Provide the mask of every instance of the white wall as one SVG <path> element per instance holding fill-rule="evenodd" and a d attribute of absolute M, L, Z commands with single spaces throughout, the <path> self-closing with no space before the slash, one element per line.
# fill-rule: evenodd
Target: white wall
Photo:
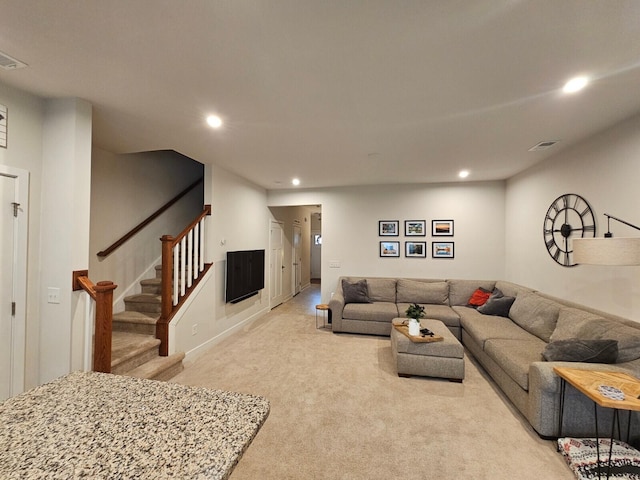
<path fill-rule="evenodd" d="M 568 268 L 556 264 L 549 256 L 543 241 L 543 221 L 547 210 L 554 199 L 565 193 L 577 193 L 588 201 L 596 216 L 597 235 L 602 236 L 607 230 L 605 212 L 640 226 L 640 191 L 638 184 L 640 177 L 640 116 L 636 116 L 610 129 L 592 137 L 509 180 L 506 191 L 507 214 L 506 219 L 507 276 L 510 280 L 527 285 L 553 295 L 563 297 L 602 310 L 640 321 L 640 267 L 615 267 L 580 265 Z M 616 237 L 639 237 L 640 232 L 612 220 L 611 229 Z"/>
<path fill-rule="evenodd" d="M 40 302 L 40 382 L 46 382 L 83 366 L 84 313 L 87 296 L 84 292 L 72 292 L 71 273 L 88 267 L 92 108 L 89 103 L 78 99 L 52 99 L 45 101 L 43 137 L 43 161 L 42 208 L 40 249 L 41 253 Z M 47 289 L 51 287 L 60 289 L 60 304 L 54 304 L 47 301 Z"/>
<path fill-rule="evenodd" d="M 94 147 L 92 151 L 91 186 L 91 212 L 89 276 L 93 282 L 112 280 L 118 287 L 114 293 L 115 304 L 113 312 L 124 311 L 124 296 L 140 293 L 139 280 L 155 276 L 153 268 L 161 256 L 161 243 L 159 239 L 163 234 L 178 235 L 202 210 L 204 203 L 202 185 L 196 188 L 107 257 L 98 257 L 97 253 L 105 249 L 148 217 L 204 174 L 203 165 L 173 151 L 159 151 L 117 155 Z"/>
<path fill-rule="evenodd" d="M 28 171 L 30 176 L 28 231 L 28 263 L 27 278 L 25 388 L 31 388 L 39 383 L 39 358 L 40 316 L 39 312 L 40 286 L 40 227 L 42 214 L 41 195 L 43 178 L 42 173 L 42 140 L 44 100 L 0 83 L 0 103 L 8 107 L 8 148 L 0 148 L 0 163 Z"/>
<path fill-rule="evenodd" d="M 504 182 L 470 183 L 435 185 L 395 185 L 309 190 L 269 191 L 268 206 L 322 205 L 322 300 L 328 301 L 340 275 L 395 276 L 433 278 L 504 279 L 504 216 Z M 455 241 L 455 259 L 431 259 L 431 222 L 435 219 L 454 219 L 454 237 L 435 237 L 436 241 Z M 404 244 L 406 240 L 427 241 L 428 258 L 404 258 Z M 393 239 L 401 241 L 401 258 L 379 258 L 379 241 Z M 427 237 L 404 237 L 404 220 L 427 220 Z M 399 220 L 401 233 L 399 237 L 378 237 L 378 220 Z M 329 262 L 340 262 L 340 268 L 329 268 Z"/>
<path fill-rule="evenodd" d="M 206 279 L 199 295 L 189 307 L 189 311 L 172 326 L 176 350 L 186 352 L 191 359 L 229 334 L 239 329 L 268 312 L 269 306 L 269 291 L 265 288 L 258 295 L 235 304 L 225 304 L 225 280 L 226 252 L 236 250 L 263 249 L 268 250 L 270 214 L 266 206 L 266 194 L 265 190 L 219 167 L 207 165 L 205 169 L 205 203 L 212 204 L 212 214 L 207 223 L 207 260 L 213 262 L 211 273 Z M 192 329 L 197 323 L 197 333 L 192 336 Z"/>

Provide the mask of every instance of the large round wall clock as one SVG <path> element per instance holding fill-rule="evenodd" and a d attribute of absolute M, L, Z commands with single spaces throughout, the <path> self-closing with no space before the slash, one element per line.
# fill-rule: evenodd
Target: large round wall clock
<path fill-rule="evenodd" d="M 595 219 L 592 209 L 584 198 L 576 194 L 564 194 L 553 201 L 545 216 L 544 223 L 544 240 L 547 250 L 554 261 L 563 266 L 568 267 L 576 265 L 572 260 L 573 252 L 570 240 L 574 238 L 587 237 L 595 237 L 596 233 Z"/>

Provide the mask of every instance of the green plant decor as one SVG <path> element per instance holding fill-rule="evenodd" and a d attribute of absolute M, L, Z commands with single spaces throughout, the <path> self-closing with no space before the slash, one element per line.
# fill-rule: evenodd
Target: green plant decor
<path fill-rule="evenodd" d="M 408 318 L 411 318 L 417 320 L 424 317 L 425 315 L 425 309 L 424 307 L 417 304 L 418 303 L 412 303 L 408 308 L 405 313 Z"/>

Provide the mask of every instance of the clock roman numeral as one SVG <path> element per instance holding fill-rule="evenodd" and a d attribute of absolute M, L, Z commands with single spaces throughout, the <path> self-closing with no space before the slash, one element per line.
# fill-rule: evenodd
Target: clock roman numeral
<path fill-rule="evenodd" d="M 594 226 L 596 225 L 587 225 L 583 227 L 583 231 L 588 232 L 595 232 L 596 227 Z"/>

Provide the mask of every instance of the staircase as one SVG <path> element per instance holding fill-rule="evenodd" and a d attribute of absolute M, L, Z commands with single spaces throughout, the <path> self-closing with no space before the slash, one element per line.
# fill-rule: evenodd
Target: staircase
<path fill-rule="evenodd" d="M 160 340 L 155 337 L 155 325 L 160 316 L 161 310 L 161 266 L 156 266 L 156 277 L 140 281 L 142 293 L 125 297 L 125 311 L 114 314 L 112 326 L 112 352 L 111 373 L 141 378 L 160 380 L 168 380 L 178 374 L 184 369 L 182 362 L 185 356 L 183 352 L 163 357 L 159 355 Z"/>

